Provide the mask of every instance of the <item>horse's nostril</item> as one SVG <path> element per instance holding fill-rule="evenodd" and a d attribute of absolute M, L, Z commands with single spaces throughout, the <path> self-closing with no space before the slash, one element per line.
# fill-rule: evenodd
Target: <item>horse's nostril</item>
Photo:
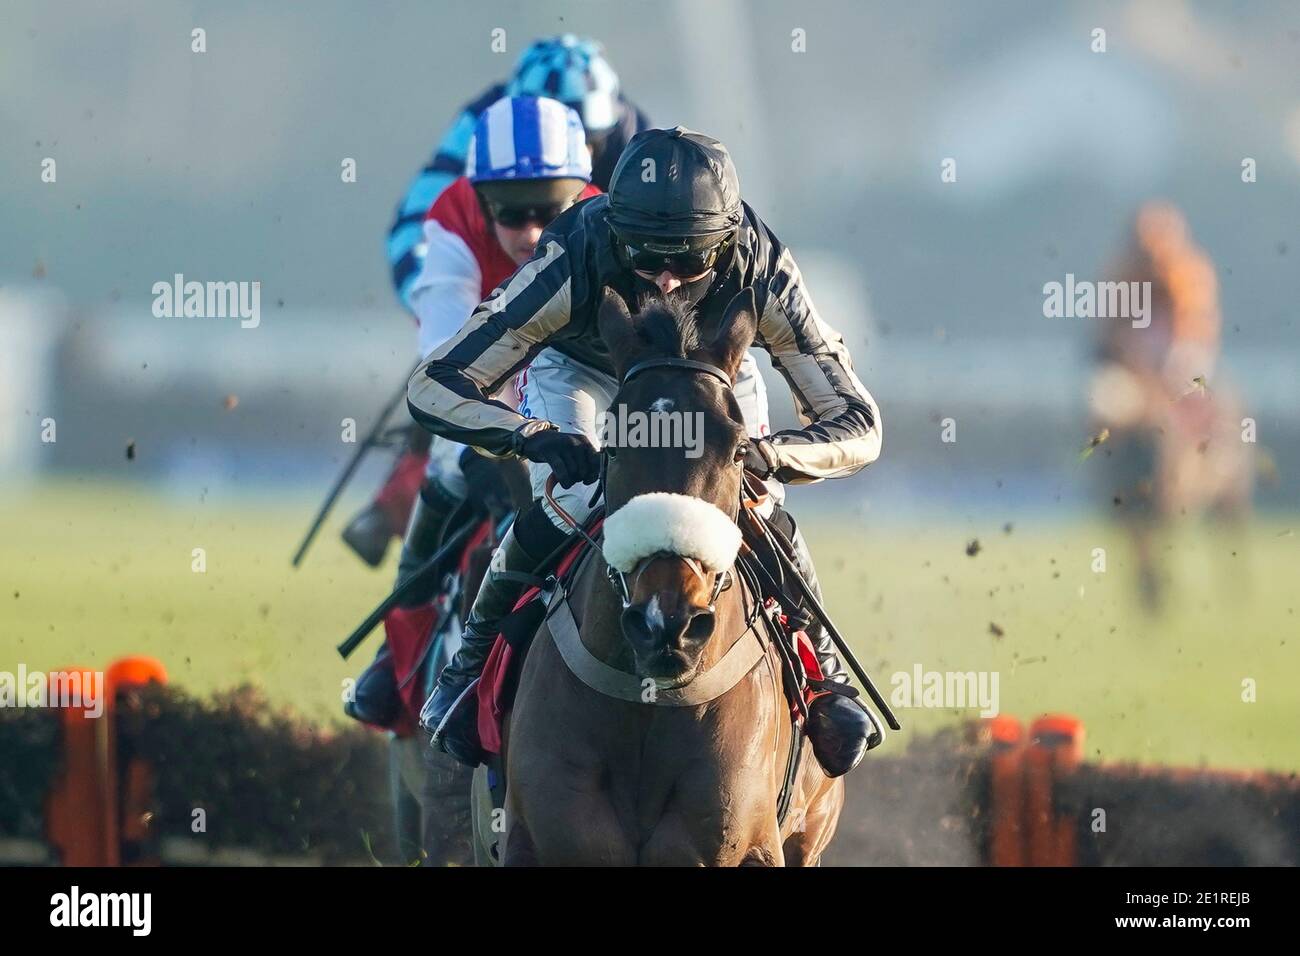
<path fill-rule="evenodd" d="M 683 644 L 702 642 L 711 636 L 715 627 L 715 615 L 711 610 L 702 608 L 682 614 L 667 615 L 655 614 L 653 609 L 644 605 L 634 605 L 623 611 L 621 618 L 622 628 L 626 637 L 634 644 L 647 649 L 659 645 L 679 647 Z"/>
<path fill-rule="evenodd" d="M 715 625 L 715 615 L 710 610 L 701 610 L 692 616 L 685 631 L 685 636 L 688 640 L 697 641 L 705 640 L 712 635 Z"/>
<path fill-rule="evenodd" d="M 648 645 L 652 644 L 659 640 L 662 634 L 662 621 L 658 622 L 658 628 L 652 626 L 647 614 L 647 608 L 643 605 L 634 605 L 624 610 L 621 617 L 622 628 L 625 636 L 635 644 Z"/>

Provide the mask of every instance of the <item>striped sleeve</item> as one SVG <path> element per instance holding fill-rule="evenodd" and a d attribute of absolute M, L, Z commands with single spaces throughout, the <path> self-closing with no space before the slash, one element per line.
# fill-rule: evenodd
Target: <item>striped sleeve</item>
<path fill-rule="evenodd" d="M 768 282 L 766 302 L 759 320 L 759 333 L 777 369 L 790 388 L 803 429 L 779 431 L 768 446 L 775 456 L 774 478 L 785 483 L 807 483 L 824 479 L 850 476 L 879 457 L 882 441 L 880 414 L 875 401 L 853 372 L 851 358 L 841 335 L 822 320 L 803 285 L 801 274 L 788 249 L 780 247 L 775 268 Z"/>
<path fill-rule="evenodd" d="M 408 382 L 408 406 L 414 419 L 436 435 L 473 446 L 492 457 L 506 457 L 514 453 L 513 440 L 516 430 L 525 434 L 544 425 L 541 421 L 527 418 L 492 396 L 543 348 L 546 342 L 570 321 L 571 289 L 570 261 L 563 245 L 555 238 L 546 234 L 533 257 L 477 307 L 458 333 L 433 351 Z"/>
<path fill-rule="evenodd" d="M 430 160 L 412 181 L 398 206 L 388 234 L 386 250 L 395 288 L 402 303 L 410 308 L 409 296 L 421 269 L 424 256 L 423 221 L 429 208 L 442 192 L 464 173 L 469 145 L 478 117 L 486 107 L 501 97 L 504 87 L 496 85 L 465 106 L 442 138 Z"/>

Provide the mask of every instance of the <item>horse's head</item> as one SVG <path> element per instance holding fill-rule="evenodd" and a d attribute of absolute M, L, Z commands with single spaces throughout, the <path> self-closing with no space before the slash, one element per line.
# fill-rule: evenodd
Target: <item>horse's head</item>
<path fill-rule="evenodd" d="M 604 552 L 624 604 L 622 627 L 641 676 L 686 682 L 696 673 L 715 624 L 715 602 L 741 543 L 736 522 L 748 436 L 732 384 L 756 330 L 754 294 L 750 289 L 732 299 L 716 332 L 705 340 L 689 307 L 671 299 L 650 299 L 633 318 L 620 296 L 607 291 L 600 313 L 600 332 L 612 356 L 621 385 L 601 428 L 606 450 Z"/>

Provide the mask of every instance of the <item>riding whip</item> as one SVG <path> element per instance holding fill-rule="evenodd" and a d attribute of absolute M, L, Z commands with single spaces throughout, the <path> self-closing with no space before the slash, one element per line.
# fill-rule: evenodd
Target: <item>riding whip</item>
<path fill-rule="evenodd" d="M 424 583 L 426 578 L 437 569 L 442 561 L 455 550 L 478 524 L 474 521 L 466 521 L 445 541 L 438 551 L 392 591 L 336 649 L 345 660 L 392 609 L 399 605 L 406 597 Z"/>
<path fill-rule="evenodd" d="M 852 652 L 796 566 L 778 542 L 773 541 L 772 548 L 788 577 L 794 580 L 803 598 L 805 608 L 818 618 L 840 654 L 852 671 L 864 690 L 879 710 L 890 728 L 896 731 L 901 730 L 901 726 L 888 703 Z M 741 509 L 759 524 L 765 536 L 771 535 L 762 519 L 752 509 Z"/>
<path fill-rule="evenodd" d="M 383 430 L 388 418 L 405 398 L 407 389 L 404 381 L 401 389 L 382 409 L 374 425 L 357 448 L 330 490 L 292 559 L 292 566 L 297 568 L 328 515 L 367 453 L 373 448 L 382 444 Z M 414 367 L 407 377 L 414 373 Z"/>

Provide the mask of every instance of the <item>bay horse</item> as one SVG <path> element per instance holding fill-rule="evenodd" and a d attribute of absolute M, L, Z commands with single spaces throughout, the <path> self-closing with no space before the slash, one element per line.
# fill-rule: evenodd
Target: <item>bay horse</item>
<path fill-rule="evenodd" d="M 605 451 L 605 546 L 589 552 L 564 593 L 556 594 L 523 664 L 515 700 L 502 730 L 506 791 L 501 857 L 505 865 L 817 865 L 834 832 L 844 800 L 844 783 L 825 777 L 803 738 L 795 737 L 776 650 L 756 621 L 759 597 L 735 567 L 747 432 L 731 385 L 757 328 L 754 293 L 748 289 L 732 299 L 716 329 L 699 328 L 688 309 L 670 300 L 649 300 L 634 319 L 619 296 L 607 290 L 599 315 L 599 331 L 611 354 L 620 385 L 612 407 L 622 413 L 672 410 L 701 414 L 703 446 L 693 458 L 677 447 L 608 447 Z M 786 814 L 777 806 L 791 755 L 802 748 Z M 611 544 L 622 550 L 611 573 Z"/>

